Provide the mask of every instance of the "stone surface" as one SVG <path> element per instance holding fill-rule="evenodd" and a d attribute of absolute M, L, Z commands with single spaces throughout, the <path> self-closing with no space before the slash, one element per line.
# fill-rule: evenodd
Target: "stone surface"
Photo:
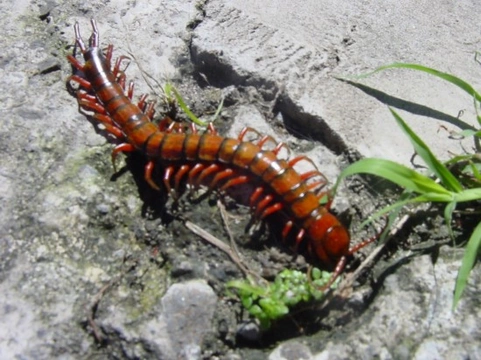
<path fill-rule="evenodd" d="M 280 345 L 269 355 L 268 360 L 308 360 L 312 359 L 312 355 L 309 348 L 305 345 L 301 343 L 294 341 L 290 341 Z"/>
<path fill-rule="evenodd" d="M 397 62 L 418 63 L 457 75 L 475 86 L 479 85 L 478 66 L 473 60 L 473 55 L 477 49 L 476 28 L 468 25 L 476 8 L 474 2 L 468 0 L 454 5 L 446 1 L 434 8 L 431 4 L 405 0 L 392 5 L 382 1 L 367 2 L 305 1 L 298 7 L 280 0 L 261 5 L 255 1 L 208 1 L 205 19 L 195 30 L 192 44 L 194 61 L 205 71 L 221 77 L 223 84 L 238 83 L 282 91 L 280 109 L 301 124 L 301 133 L 309 138 L 319 141 L 336 153 L 352 148 L 365 156 L 388 158 L 407 164 L 413 149 L 408 140 L 398 132 L 386 105 L 403 110 L 401 114 L 415 130 L 419 132 L 441 158 L 449 157 L 448 151 L 460 152 L 458 141 L 448 141 L 449 132 L 439 134 L 437 130 L 441 124 L 451 130 L 476 125 L 474 110 L 469 96 L 453 86 L 426 75 L 406 70 L 384 72 L 360 81 L 368 87 L 357 88 L 335 80 L 333 76 L 348 76 L 364 74 L 379 66 Z"/>
<path fill-rule="evenodd" d="M 403 110 L 402 114 L 442 158 L 461 149 L 439 125 L 455 130 L 475 120 L 470 97 L 437 79 L 407 71 L 382 72 L 361 81 L 368 87 L 356 87 L 334 79 L 332 75 L 356 75 L 395 61 L 416 62 L 454 73 L 480 88 L 478 65 L 471 61 L 475 50 L 479 50 L 479 4 L 469 0 L 433 3 L 405 0 L 397 2 L 303 1 L 301 5 L 292 2 L 224 1 L 146 1 L 142 2 L 86 0 L 80 3 L 52 1 L 1 2 L 0 113 L 0 271 L 0 358 L 45 359 L 111 358 L 124 359 L 150 358 L 221 359 L 312 358 L 318 359 L 377 358 L 383 359 L 480 358 L 479 296 L 480 268 L 476 265 L 464 296 L 455 312 L 451 310 L 452 291 L 462 252 L 445 245 L 433 266 L 430 256 L 403 252 L 412 242 L 441 243 L 448 237 L 428 219 L 407 230 L 397 253 L 385 255 L 393 265 L 373 273 L 374 283 L 368 281 L 327 313 L 300 324 L 295 321 L 277 324 L 272 333 L 256 334 L 252 342 L 236 338 L 238 326 L 248 319 L 237 302 L 225 295 L 225 282 L 243 275 L 222 251 L 194 235 L 162 207 L 162 196 L 142 183 L 144 159 L 140 156 L 127 157 L 128 167 L 114 176 L 110 156 L 112 147 L 78 111 L 75 99 L 66 92 L 65 81 L 72 71 L 64 56 L 73 51 L 73 24 L 78 21 L 85 41 L 91 33 L 89 18 L 97 19 L 102 45 L 115 44 L 114 56 L 129 55 L 132 60 L 126 73 L 136 84 L 136 96 L 148 91 L 162 112 L 162 86 L 170 80 L 178 89 L 194 113 L 210 118 L 225 95 L 224 107 L 216 125 L 222 133 L 235 137 L 243 126 L 250 126 L 287 144 L 296 154 L 308 154 L 332 182 L 351 155 L 380 156 L 408 164 L 412 148 L 395 126 L 386 104 Z M 271 253 L 272 243 L 250 244 L 243 230 L 249 213 L 231 204 L 228 209 L 235 238 L 243 257 L 253 270 L 273 273 L 269 266 L 293 264 Z M 219 238 L 228 239 L 214 201 L 198 203 L 181 202 L 178 212 Z M 349 182 L 336 207 L 350 209 L 358 217 L 365 217 L 376 209 L 368 194 Z M 118 168 L 125 163 L 119 156 Z"/>

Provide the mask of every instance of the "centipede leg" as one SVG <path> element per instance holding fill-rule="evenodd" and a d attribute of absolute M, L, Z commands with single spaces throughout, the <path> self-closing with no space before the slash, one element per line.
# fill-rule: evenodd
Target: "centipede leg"
<path fill-rule="evenodd" d="M 130 81 L 129 84 L 127 92 L 127 94 L 126 94 L 129 99 L 132 100 L 133 96 L 134 90 L 135 85 L 133 81 Z"/>
<path fill-rule="evenodd" d="M 92 90 L 91 83 L 85 79 L 77 75 L 71 75 L 67 80 L 67 82 L 75 82 L 79 84 L 81 88 L 85 89 L 86 91 L 90 91 Z"/>
<path fill-rule="evenodd" d="M 238 136 L 238 140 L 240 141 L 244 141 L 244 138 L 248 132 L 253 133 L 259 138 L 262 137 L 260 133 L 256 130 L 250 127 L 246 127 L 242 129 Z"/>
<path fill-rule="evenodd" d="M 84 68 L 84 65 L 77 59 L 73 56 L 71 55 L 67 55 L 67 58 L 70 63 L 79 71 L 83 72 Z"/>
<path fill-rule="evenodd" d="M 229 179 L 226 183 L 221 186 L 220 191 L 224 191 L 229 188 L 233 186 L 235 186 L 247 183 L 249 180 L 249 178 L 247 176 L 243 175 L 237 177 Z"/>
<path fill-rule="evenodd" d="M 212 135 L 218 135 L 218 133 L 214 126 L 212 122 L 210 122 L 207 127 L 207 132 Z"/>
<path fill-rule="evenodd" d="M 107 112 L 103 106 L 99 103 L 96 100 L 96 98 L 92 98 L 89 94 L 84 94 L 86 93 L 79 92 L 77 96 L 78 100 L 78 104 L 85 110 L 90 111 L 101 114 L 107 114 Z"/>
<path fill-rule="evenodd" d="M 158 129 L 162 132 L 166 132 L 166 130 L 168 127 L 172 122 L 171 118 L 167 116 L 165 117 L 159 121 L 158 125 Z"/>
<path fill-rule="evenodd" d="M 180 192 L 180 184 L 185 175 L 190 171 L 191 167 L 188 165 L 182 165 L 179 169 L 175 175 L 174 180 L 175 187 L 175 191 L 178 195 Z"/>
<path fill-rule="evenodd" d="M 118 145 L 117 145 L 112 152 L 111 155 L 112 164 L 114 169 L 114 172 L 117 172 L 116 165 L 116 159 L 119 153 L 121 152 L 125 153 L 127 152 L 131 152 L 135 151 L 135 150 L 134 146 L 128 143 L 123 143 Z"/>
<path fill-rule="evenodd" d="M 92 117 L 99 123 L 100 123 L 104 126 L 105 130 L 106 131 L 114 136 L 118 139 L 124 139 L 124 135 L 121 130 L 121 129 L 117 127 L 109 116 L 103 114 L 95 113 Z"/>
<path fill-rule="evenodd" d="M 301 228 L 296 236 L 295 241 L 295 251 L 297 251 L 297 249 L 303 239 L 305 235 L 305 230 Z"/>
<path fill-rule="evenodd" d="M 97 101 L 98 101 L 96 96 L 86 92 L 81 91 L 77 93 L 77 99 L 82 99 L 90 103 L 97 103 Z"/>
<path fill-rule="evenodd" d="M 281 235 L 283 240 L 286 240 L 292 230 L 294 226 L 294 222 L 290 220 L 284 225 Z M 297 234 L 295 238 L 294 247 L 293 249 L 296 253 L 298 250 L 298 248 L 304 237 L 306 233 L 304 229 L 300 229 Z"/>
<path fill-rule="evenodd" d="M 280 142 L 276 147 L 273 151 L 277 156 L 278 154 L 283 147 L 286 149 L 287 153 L 287 157 L 289 157 L 291 152 L 290 148 L 284 143 L 282 142 Z"/>
<path fill-rule="evenodd" d="M 227 178 L 231 177 L 234 173 L 233 169 L 228 168 L 219 172 L 215 175 L 213 179 L 209 185 L 209 191 L 211 191 L 216 188 L 216 187 L 220 181 L 224 180 Z"/>
<path fill-rule="evenodd" d="M 263 149 L 264 145 L 268 142 L 274 143 L 274 148 L 270 151 L 274 152 L 274 154 L 278 155 L 278 154 L 283 147 L 287 150 L 287 153 L 290 154 L 290 150 L 288 146 L 282 142 L 277 142 L 272 136 L 268 135 L 264 135 L 256 145 Z"/>
<path fill-rule="evenodd" d="M 119 76 L 124 76 L 125 79 L 125 71 L 129 65 L 130 63 L 130 58 L 127 56 L 123 55 L 118 57 L 114 66 L 112 70 L 112 72 L 115 78 L 118 79 Z M 125 68 L 121 70 L 120 68 L 123 60 L 129 60 L 129 61 L 125 67 Z"/>
<path fill-rule="evenodd" d="M 283 228 L 282 233 L 282 238 L 285 240 L 288 236 L 293 227 L 294 224 L 293 221 L 289 220 L 285 225 Z"/>
<path fill-rule="evenodd" d="M 165 170 L 163 178 L 163 182 L 168 194 L 173 195 L 174 195 L 171 187 L 170 182 L 175 170 L 173 166 L 170 166 L 165 169 Z M 176 196 L 172 196 L 175 198 L 176 198 Z"/>
<path fill-rule="evenodd" d="M 147 164 L 145 168 L 144 178 L 149 185 L 156 190 L 160 191 L 160 189 L 154 181 L 153 182 L 152 175 L 154 167 L 154 163 L 151 159 Z"/>
<path fill-rule="evenodd" d="M 303 160 L 310 163 L 316 170 L 318 170 L 317 167 L 313 161 L 308 157 L 304 155 L 300 155 L 302 156 L 298 156 L 289 160 L 288 164 L 292 167 L 299 162 Z"/>
<path fill-rule="evenodd" d="M 138 103 L 137 106 L 142 110 L 144 110 L 144 108 L 146 104 L 146 100 L 148 96 L 147 94 L 143 94 L 140 98 Z"/>
<path fill-rule="evenodd" d="M 105 52 L 105 58 L 110 68 L 111 59 L 112 61 L 113 51 L 113 45 L 111 44 L 109 44 Z"/>
<path fill-rule="evenodd" d="M 122 73 L 116 77 L 116 80 L 118 84 L 119 84 L 123 91 L 125 91 L 126 87 L 126 75 L 123 73 Z"/>
<path fill-rule="evenodd" d="M 200 185 L 204 179 L 213 174 L 220 171 L 220 166 L 217 164 L 211 164 L 211 165 L 204 169 L 202 171 L 199 175 L 196 181 L 196 184 L 195 184 L 197 187 L 200 186 Z"/>
<path fill-rule="evenodd" d="M 319 191 L 322 190 L 322 186 L 320 190 L 315 191 L 315 195 L 316 195 L 320 203 L 329 211 L 331 208 L 333 201 L 333 197 L 330 191 Z"/>
<path fill-rule="evenodd" d="M 154 105 L 155 107 L 156 102 L 154 101 L 152 102 L 150 102 L 145 109 L 145 115 L 151 120 L 153 119 L 155 112 Z"/>
<path fill-rule="evenodd" d="M 200 173 L 205 169 L 205 165 L 198 163 L 189 171 L 188 176 L 188 183 L 190 186 L 190 195 L 193 195 L 194 191 L 199 187 L 195 185 L 195 180 L 199 173 Z"/>
<path fill-rule="evenodd" d="M 264 210 L 263 210 L 261 215 L 260 218 L 263 219 L 283 209 L 283 205 L 279 202 L 276 203 L 268 207 Z"/>
<path fill-rule="evenodd" d="M 110 116 L 106 115 L 106 111 L 104 107 L 96 101 L 96 98 L 88 94 L 82 92 L 78 92 L 78 99 L 79 108 L 86 111 L 91 111 L 95 113 L 92 116 L 96 121 L 100 123 L 104 126 L 106 131 L 110 133 L 119 139 L 123 139 L 124 136 L 121 130 L 114 122 Z"/>
<path fill-rule="evenodd" d="M 256 188 L 250 197 L 249 201 L 249 205 L 251 208 L 255 208 L 255 204 L 257 203 L 259 198 L 262 194 L 264 192 L 264 188 L 260 186 Z"/>
<path fill-rule="evenodd" d="M 272 195 L 265 196 L 262 200 L 258 201 L 259 198 L 262 194 L 264 190 L 263 187 L 257 187 L 254 191 L 249 200 L 250 207 L 255 209 L 254 217 L 261 219 L 263 219 L 272 214 L 279 211 L 283 208 L 282 203 L 278 202 L 271 205 L 271 204 L 274 199 Z"/>

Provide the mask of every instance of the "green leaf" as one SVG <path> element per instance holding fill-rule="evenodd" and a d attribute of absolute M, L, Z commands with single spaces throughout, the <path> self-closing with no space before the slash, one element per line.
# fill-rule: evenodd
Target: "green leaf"
<path fill-rule="evenodd" d="M 173 85 L 171 84 L 173 83 L 167 82 L 164 87 L 164 92 L 167 98 L 167 99 L 171 99 Z"/>
<path fill-rule="evenodd" d="M 245 307 L 243 308 L 250 309 L 252 307 L 253 303 L 253 298 L 249 296 L 245 296 L 241 298 L 242 304 Z"/>
<path fill-rule="evenodd" d="M 476 155 L 470 154 L 466 155 L 457 155 L 450 159 L 445 162 L 445 165 L 453 165 L 463 161 L 468 161 L 472 159 Z"/>
<path fill-rule="evenodd" d="M 216 120 L 220 113 L 223 107 L 224 99 L 224 97 L 222 97 L 218 107 L 217 108 L 215 113 L 212 118 L 210 122 L 214 122 Z"/>
<path fill-rule="evenodd" d="M 342 171 L 334 187 L 335 191 L 341 180 L 348 176 L 361 173 L 370 174 L 384 178 L 404 188 L 421 194 L 428 193 L 437 193 L 447 195 L 452 197 L 451 193 L 443 187 L 428 177 L 421 174 L 407 167 L 389 160 L 381 159 L 368 158 L 366 159 L 362 159 L 352 164 Z"/>
<path fill-rule="evenodd" d="M 226 287 L 229 288 L 234 288 L 238 289 L 241 293 L 245 294 L 249 294 L 251 296 L 265 296 L 267 291 L 265 288 L 259 286 L 255 286 L 251 285 L 247 282 L 242 280 L 233 280 L 226 283 Z"/>
<path fill-rule="evenodd" d="M 254 316 L 258 318 L 263 317 L 265 317 L 265 313 L 264 312 L 259 305 L 254 305 L 248 309 L 249 313 L 250 313 Z"/>
<path fill-rule="evenodd" d="M 450 234 L 450 236 L 454 241 L 454 234 L 452 228 L 452 215 L 456 207 L 457 203 L 454 201 L 451 202 L 446 205 L 444 213 L 446 225 L 447 225 L 449 234 Z"/>
<path fill-rule="evenodd" d="M 436 174 L 436 175 L 446 187 L 448 189 L 455 192 L 459 192 L 462 191 L 462 187 L 458 180 L 454 176 L 435 156 L 424 142 L 418 137 L 395 111 L 390 108 L 390 110 L 400 127 L 408 136 L 416 152 L 424 161 L 432 172 Z"/>
<path fill-rule="evenodd" d="M 313 268 L 311 272 L 311 275 L 314 281 L 315 280 L 320 279 L 322 274 L 321 270 L 317 268 Z"/>
<path fill-rule="evenodd" d="M 287 306 L 286 306 L 282 303 L 274 300 L 270 298 L 266 298 L 259 300 L 259 304 L 268 317 L 269 318 L 273 320 L 277 319 L 289 313 L 289 310 Z"/>
<path fill-rule="evenodd" d="M 469 240 L 462 260 L 462 264 L 459 270 L 456 282 L 454 294 L 453 305 L 453 309 L 456 307 L 467 284 L 469 274 L 475 263 L 480 249 L 481 243 L 481 221 L 476 227 L 471 236 Z"/>
<path fill-rule="evenodd" d="M 474 188 L 472 189 L 467 189 L 462 191 L 462 192 L 454 194 L 453 201 L 460 202 L 466 202 L 470 201 L 481 200 L 481 188 Z"/>

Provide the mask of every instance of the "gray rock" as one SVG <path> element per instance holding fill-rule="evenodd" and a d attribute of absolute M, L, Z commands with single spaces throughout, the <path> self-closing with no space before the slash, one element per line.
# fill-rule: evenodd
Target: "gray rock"
<path fill-rule="evenodd" d="M 459 307 L 451 312 L 452 289 L 462 254 L 446 246 L 434 267 L 429 256 L 414 256 L 407 264 L 401 263 L 374 289 L 354 289 L 353 301 L 344 301 L 339 318 L 334 313 L 318 320 L 322 324 L 306 337 L 299 331 L 294 342 L 280 343 L 275 352 L 256 327 L 245 330 L 252 342 L 238 347 L 237 326 L 249 317 L 225 294 L 224 283 L 238 274 L 224 263 L 231 262 L 226 255 L 187 232 L 178 220 L 165 221 L 147 203 L 162 198 L 157 192 L 147 192 L 132 169 L 112 176 L 111 147 L 78 110 L 76 100 L 66 92 L 65 81 L 72 71 L 64 56 L 73 51 L 73 24 L 78 20 L 85 41 L 90 35 L 89 18 L 97 19 L 102 47 L 112 42 L 115 56 L 128 55 L 133 59 L 126 73 L 137 84 L 135 98 L 147 91 L 157 100 L 159 117 L 163 115 L 161 86 L 171 80 L 195 113 L 209 118 L 225 93 L 226 103 L 217 124 L 224 135 L 232 125 L 231 136 L 235 136 L 243 126 L 251 126 L 287 144 L 294 153 L 307 154 L 333 182 L 343 163 L 359 155 L 378 156 L 408 163 L 413 149 L 395 126 L 386 105 L 404 109 L 404 116 L 442 158 L 465 151 L 439 127 L 446 124 L 451 131 L 467 122 L 478 126 L 470 97 L 437 80 L 408 71 L 383 72 L 362 81 L 365 87 L 354 87 L 334 79 L 332 75 L 360 74 L 394 61 L 416 62 L 454 73 L 479 87 L 479 66 L 470 60 L 479 43 L 479 4 L 468 0 L 432 4 L 410 0 L 396 2 L 308 1 L 298 3 L 282 1 L 233 0 L 144 2 L 84 0 L 80 3 L 69 1 L 0 1 L 0 22 L 2 26 L 0 66 L 0 321 L 0 358 L 39 359 L 117 358 L 220 358 L 245 359 L 316 354 L 315 359 L 378 358 L 382 359 L 437 358 L 480 358 L 479 293 L 480 269 L 477 264 Z M 200 225 L 224 240 L 226 235 L 216 207 L 205 202 L 180 211 L 185 218 L 196 211 L 203 215 Z M 350 183 L 337 208 L 360 210 L 357 217 L 367 217 L 376 207 Z M 239 246 L 242 257 L 253 269 L 260 269 L 272 244 Z M 170 286 L 172 264 L 196 277 L 208 278 L 210 287 L 201 281 Z M 93 319 L 106 342 L 96 343 L 88 317 L 97 298 Z M 242 225 L 233 232 L 236 241 L 245 237 Z M 119 169 L 126 163 L 119 155 Z M 435 243 L 437 234 L 427 234 Z"/>
<path fill-rule="evenodd" d="M 312 359 L 312 354 L 308 346 L 296 341 L 290 341 L 284 343 L 280 345 L 269 355 L 268 360 L 308 360 Z"/>
<path fill-rule="evenodd" d="M 162 300 L 163 311 L 162 315 L 166 325 L 166 329 L 174 350 L 175 358 L 196 359 L 200 359 L 202 341 L 207 334 L 213 331 L 212 324 L 212 320 L 216 305 L 217 298 L 212 289 L 205 283 L 197 281 L 194 281 L 183 284 L 175 284 L 171 286 Z"/>
<path fill-rule="evenodd" d="M 475 269 L 471 284 L 466 290 L 467 294 L 454 312 L 452 308 L 452 300 L 454 285 L 462 251 L 443 247 L 437 262 L 433 265 L 431 257 L 427 255 L 416 257 L 408 264 L 399 268 L 397 272 L 387 277 L 378 295 L 364 314 L 338 334 L 343 340 L 331 340 L 320 353 L 314 356 L 315 359 L 334 358 L 364 358 L 409 359 L 414 357 L 418 359 L 453 358 L 479 358 L 481 347 L 477 341 L 481 334 L 481 330 L 472 324 L 481 314 L 480 310 L 471 303 L 469 294 L 475 290 L 474 283 L 481 274 L 479 269 Z M 337 336 L 333 333 L 332 338 Z"/>

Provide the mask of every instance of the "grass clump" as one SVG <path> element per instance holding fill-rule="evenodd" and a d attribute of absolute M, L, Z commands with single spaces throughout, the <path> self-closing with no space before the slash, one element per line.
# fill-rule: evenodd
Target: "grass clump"
<path fill-rule="evenodd" d="M 444 211 L 444 218 L 449 230 L 450 235 L 454 240 L 454 234 L 451 227 L 453 213 L 459 203 L 472 203 L 478 210 L 481 197 L 481 156 L 478 145 L 481 134 L 481 117 L 479 113 L 481 102 L 481 95 L 467 82 L 453 75 L 417 64 L 396 63 L 380 67 L 368 74 L 356 78 L 364 78 L 382 70 L 403 68 L 423 72 L 442 79 L 460 88 L 473 98 L 478 128 L 464 130 L 456 135 L 464 137 L 472 137 L 476 146 L 472 153 L 457 155 L 444 162 L 440 161 L 424 142 L 407 124 L 396 111 L 390 108 L 391 113 L 399 126 L 412 143 L 415 151 L 427 166 L 428 170 L 425 174 L 389 160 L 370 158 L 363 159 L 351 165 L 344 170 L 339 177 L 333 191 L 346 176 L 362 173 L 373 175 L 389 180 L 404 189 L 404 193 L 398 201 L 391 205 L 382 209 L 371 217 L 370 221 L 387 213 L 395 211 L 406 205 L 433 202 L 446 204 Z M 457 305 L 467 284 L 469 274 L 475 263 L 481 248 L 481 220 L 474 229 L 467 243 L 461 266 L 458 272 L 453 299 L 453 309 Z"/>

